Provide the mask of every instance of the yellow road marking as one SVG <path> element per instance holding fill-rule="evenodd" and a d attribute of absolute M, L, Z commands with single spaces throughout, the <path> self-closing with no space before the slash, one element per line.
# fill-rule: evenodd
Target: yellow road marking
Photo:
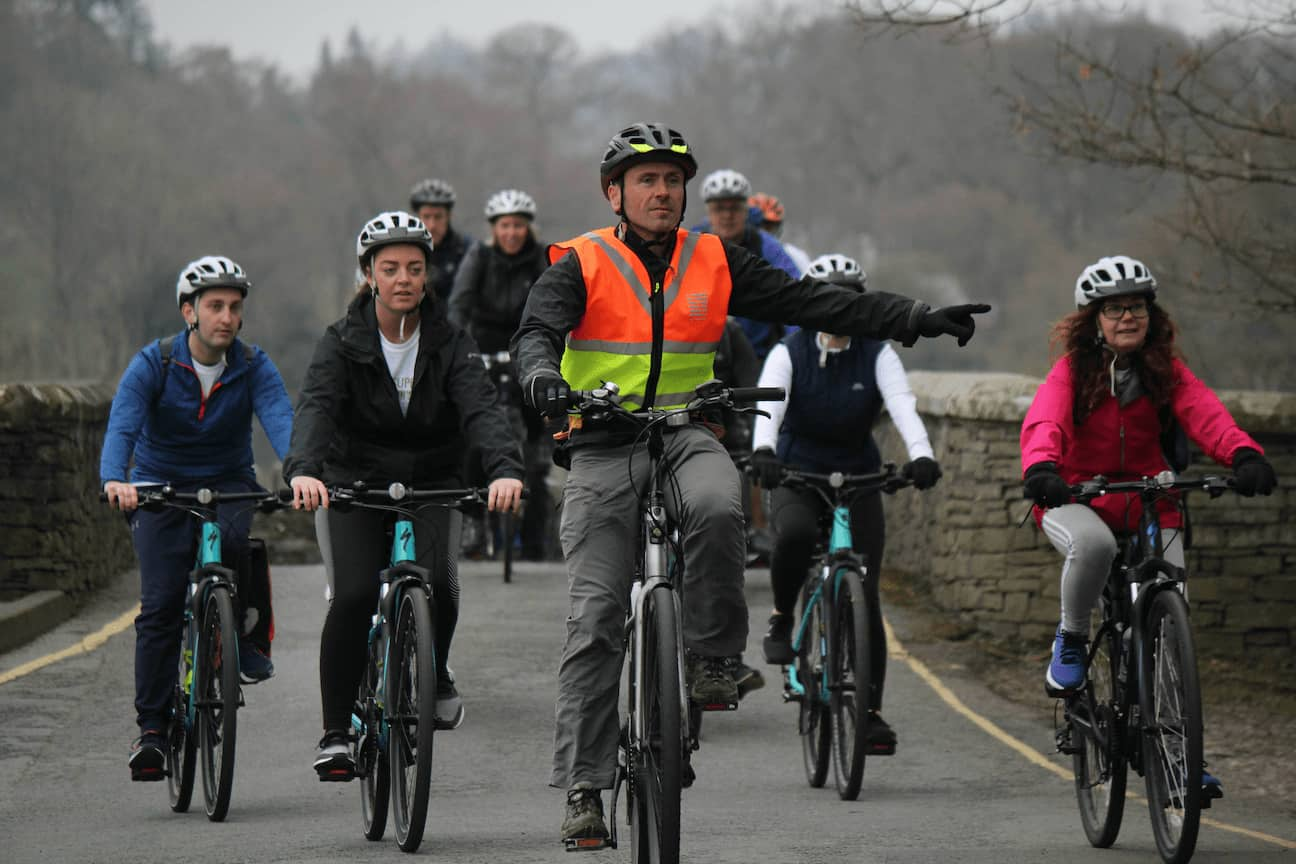
<path fill-rule="evenodd" d="M 987 718 L 972 710 L 947 687 L 923 662 L 909 653 L 896 636 L 889 622 L 884 619 L 884 626 L 889 647 L 888 655 L 892 658 L 904 661 L 917 676 L 930 686 L 937 695 L 957 713 L 998 741 L 1018 753 L 1029 761 L 1068 781 L 1074 781 L 1073 772 L 1050 760 L 1034 748 L 1014 737 Z M 1296 842 L 1262 832 L 1222 822 L 1203 816 L 1200 821 L 1204 825 L 1289 849 L 1296 849 Z M 1127 790 L 1127 798 L 1137 801 L 1147 800 Z"/>
<path fill-rule="evenodd" d="M 88 653 L 102 646 L 108 639 L 129 627 L 140 610 L 136 606 L 112 620 L 96 631 L 87 635 L 77 642 L 65 648 L 24 663 L 6 672 L 0 674 L 0 686 L 30 674 L 52 664 L 77 655 Z"/>

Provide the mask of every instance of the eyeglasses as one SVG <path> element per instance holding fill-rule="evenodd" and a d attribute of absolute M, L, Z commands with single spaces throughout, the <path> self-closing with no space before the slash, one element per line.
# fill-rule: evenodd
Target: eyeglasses
<path fill-rule="evenodd" d="M 1146 318 L 1149 313 L 1149 307 L 1146 301 L 1140 300 L 1130 303 L 1108 302 L 1103 304 L 1100 311 L 1103 317 L 1113 321 L 1121 319 L 1127 311 L 1136 319 Z"/>

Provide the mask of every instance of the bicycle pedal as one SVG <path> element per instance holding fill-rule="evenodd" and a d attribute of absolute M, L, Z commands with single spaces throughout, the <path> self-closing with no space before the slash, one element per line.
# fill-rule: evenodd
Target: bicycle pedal
<path fill-rule="evenodd" d="M 354 769 L 347 767 L 341 767 L 317 771 L 320 782 L 348 782 L 354 779 L 358 776 Z"/>
<path fill-rule="evenodd" d="M 131 780 L 137 782 L 154 782 L 164 780 L 168 775 L 164 769 L 160 768 L 144 768 L 146 769 L 132 770 Z"/>
<path fill-rule="evenodd" d="M 615 848 L 615 844 L 607 837 L 590 836 L 592 837 L 585 837 L 565 838 L 564 843 L 567 852 L 586 851 L 595 851 L 607 848 Z"/>
<path fill-rule="evenodd" d="M 700 703 L 700 707 L 702 711 L 710 712 L 729 711 L 736 711 L 738 708 L 738 701 L 725 701 L 723 702 Z"/>
<path fill-rule="evenodd" d="M 871 756 L 893 756 L 896 752 L 896 745 L 892 744 L 871 744 L 866 746 L 866 755 Z"/>
<path fill-rule="evenodd" d="M 804 701 L 804 696 L 802 693 L 798 693 L 789 689 L 785 689 L 782 694 L 782 699 L 784 703 L 800 703 Z"/>
<path fill-rule="evenodd" d="M 1067 725 L 1056 730 L 1055 735 L 1056 752 L 1066 755 L 1074 755 L 1080 752 L 1080 748 L 1073 743 L 1071 726 Z"/>

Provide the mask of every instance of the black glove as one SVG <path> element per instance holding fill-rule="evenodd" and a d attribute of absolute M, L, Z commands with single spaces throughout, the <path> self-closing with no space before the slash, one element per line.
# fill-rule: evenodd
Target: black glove
<path fill-rule="evenodd" d="M 1055 464 L 1051 462 L 1040 462 L 1029 467 L 1025 473 L 1024 484 L 1024 497 L 1032 500 L 1041 507 L 1056 507 L 1071 503 L 1071 494 L 1069 486 L 1057 472 Z"/>
<path fill-rule="evenodd" d="M 991 308 L 990 304 L 964 304 L 928 310 L 919 320 L 918 331 L 922 337 L 933 338 L 947 333 L 958 338 L 958 346 L 963 347 L 973 336 L 975 329 L 975 321 L 972 315 L 990 312 Z"/>
<path fill-rule="evenodd" d="M 783 473 L 783 466 L 778 460 L 773 450 L 768 447 L 762 447 L 755 450 L 751 455 L 750 464 L 757 484 L 766 489 L 772 489 L 781 484 Z"/>
<path fill-rule="evenodd" d="M 1277 484 L 1276 474 L 1272 465 L 1262 454 L 1251 448 L 1243 447 L 1234 453 L 1232 465 L 1235 481 L 1234 487 L 1238 493 L 1246 497 L 1251 497 L 1257 494 L 1269 496 Z"/>
<path fill-rule="evenodd" d="M 562 416 L 566 413 L 570 403 L 570 386 L 561 376 L 549 373 L 541 373 L 532 379 L 527 395 L 530 405 L 546 417 Z"/>
<path fill-rule="evenodd" d="M 943 474 L 939 464 L 933 459 L 929 457 L 920 457 L 905 464 L 902 469 L 902 476 L 912 479 L 914 486 L 920 490 L 926 490 L 934 487 Z"/>

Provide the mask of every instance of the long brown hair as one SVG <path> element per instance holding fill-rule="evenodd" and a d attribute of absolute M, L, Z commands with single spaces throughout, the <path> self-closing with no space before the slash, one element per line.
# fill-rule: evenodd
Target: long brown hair
<path fill-rule="evenodd" d="M 1050 344 L 1056 353 L 1058 349 L 1071 360 L 1074 399 L 1073 406 L 1073 420 L 1077 425 L 1083 423 L 1110 393 L 1109 368 L 1113 358 L 1111 352 L 1103 347 L 1098 319 L 1102 302 L 1095 302 L 1064 317 L 1053 325 L 1050 335 Z M 1149 325 L 1144 345 L 1129 357 L 1138 374 L 1143 389 L 1158 408 L 1169 404 L 1174 383 L 1173 360 L 1182 355 L 1176 344 L 1177 327 L 1163 308 L 1149 297 Z"/>

